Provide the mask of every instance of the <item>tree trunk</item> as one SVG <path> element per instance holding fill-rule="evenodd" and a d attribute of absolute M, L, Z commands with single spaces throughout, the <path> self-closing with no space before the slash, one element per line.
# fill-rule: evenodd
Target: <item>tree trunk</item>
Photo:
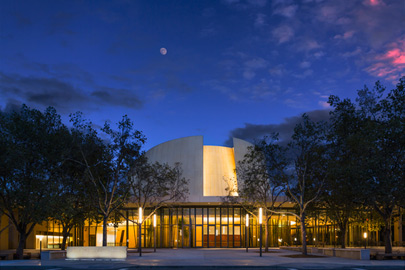
<path fill-rule="evenodd" d="M 307 250 L 306 235 L 305 218 L 305 213 L 302 213 L 300 217 L 301 225 L 301 230 L 302 248 L 302 253 L 303 255 L 307 255 Z"/>
<path fill-rule="evenodd" d="M 105 214 L 103 217 L 103 246 L 107 246 L 107 224 L 108 218 Z"/>
<path fill-rule="evenodd" d="M 340 231 L 340 235 L 341 239 L 340 240 L 341 244 L 341 248 L 346 248 L 346 237 L 347 225 L 347 221 L 342 221 L 342 223 L 338 223 L 339 225 Z"/>
<path fill-rule="evenodd" d="M 385 253 L 388 254 L 392 253 L 392 247 L 391 230 L 391 217 L 390 217 L 386 219 L 385 220 L 384 239 L 385 245 Z"/>
<path fill-rule="evenodd" d="M 62 235 L 63 237 L 61 246 L 61 250 L 65 250 L 66 248 L 67 239 L 72 228 L 73 227 L 67 228 L 69 227 L 63 227 Z"/>
<path fill-rule="evenodd" d="M 16 250 L 16 253 L 17 259 L 22 260 L 23 258 L 23 253 L 26 241 L 27 235 L 24 230 L 24 232 L 19 232 L 20 239 L 19 240 L 19 244 Z"/>

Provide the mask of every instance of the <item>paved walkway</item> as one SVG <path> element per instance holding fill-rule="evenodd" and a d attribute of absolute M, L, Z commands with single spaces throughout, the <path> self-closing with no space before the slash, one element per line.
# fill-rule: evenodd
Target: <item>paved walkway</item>
<path fill-rule="evenodd" d="M 372 260 L 355 260 L 333 257 L 328 257 L 324 256 L 308 258 L 296 258 L 284 257 L 287 255 L 300 254 L 299 252 L 276 249 L 271 249 L 269 253 L 263 253 L 263 257 L 259 257 L 259 250 L 251 248 L 248 253 L 243 249 L 219 249 L 211 248 L 209 249 L 158 249 L 156 253 L 149 249 L 144 249 L 141 258 L 137 252 L 130 250 L 127 260 L 123 261 L 99 260 L 62 260 L 42 261 L 38 260 L 8 261 L 0 261 L 0 270 L 13 269 L 90 269 L 118 269 L 122 270 L 131 269 L 191 269 L 195 270 L 206 269 L 318 269 L 401 269 L 405 270 L 405 260 L 386 260 L 382 261 Z"/>

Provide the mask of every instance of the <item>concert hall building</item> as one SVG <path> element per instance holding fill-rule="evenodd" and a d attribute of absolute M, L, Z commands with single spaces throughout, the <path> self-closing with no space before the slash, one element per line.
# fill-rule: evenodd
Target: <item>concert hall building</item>
<path fill-rule="evenodd" d="M 235 172 L 236 164 L 243 159 L 251 144 L 243 140 L 233 138 L 233 147 L 204 145 L 202 136 L 193 136 L 167 141 L 152 148 L 146 153 L 149 161 L 172 164 L 180 161 L 184 177 L 189 180 L 189 196 L 186 202 L 175 203 L 169 207 L 160 208 L 157 212 L 156 242 L 158 248 L 175 248 L 246 247 L 245 237 L 246 212 L 241 206 L 225 204 L 220 199 L 228 195 L 226 188 L 238 184 L 238 177 Z M 275 247 L 283 245 L 293 246 L 301 244 L 299 222 L 293 215 L 272 215 L 268 225 L 268 240 L 269 246 Z M 308 215 L 307 240 L 308 245 L 340 245 L 338 228 L 327 216 L 324 210 L 319 209 Z M 368 232 L 368 245 L 383 245 L 383 236 L 375 221 L 376 217 L 369 213 L 365 221 L 358 221 L 350 223 L 347 235 L 347 246 L 364 246 L 363 232 Z M 26 248 L 40 248 L 40 239 L 42 239 L 42 249 L 60 248 L 62 241 L 62 227 L 53 221 L 49 221 L 37 226 L 27 240 Z M 138 248 L 138 229 L 136 224 L 118 218 L 116 222 L 108 223 L 108 234 L 107 241 L 109 246 L 127 246 L 131 248 Z M 102 246 L 102 223 L 87 222 L 73 229 L 68 241 L 68 245 L 79 246 Z M 0 249 L 15 249 L 18 245 L 18 235 L 15 229 L 11 226 L 0 235 Z M 249 247 L 259 247 L 259 224 L 254 216 L 249 215 L 248 238 Z M 142 246 L 146 248 L 154 246 L 152 220 L 144 220 L 142 228 Z M 402 215 L 394 222 L 393 235 L 393 245 L 402 245 L 403 234 Z M 138 208 L 133 208 L 129 204 L 120 211 L 132 220 L 137 220 Z M 287 203 L 285 210 L 294 211 L 293 203 Z M 8 221 L 4 215 L 0 224 L 2 229 Z M 145 217 L 149 209 L 145 209 Z"/>

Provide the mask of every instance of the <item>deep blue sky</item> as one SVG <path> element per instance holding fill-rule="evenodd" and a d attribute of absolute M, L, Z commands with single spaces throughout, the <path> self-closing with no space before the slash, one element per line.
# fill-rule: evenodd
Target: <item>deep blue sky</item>
<path fill-rule="evenodd" d="M 65 120 L 70 112 L 81 111 L 98 126 L 105 121 L 118 122 L 125 113 L 134 121 L 136 128 L 143 131 L 148 139 L 146 149 L 168 140 L 191 135 L 204 135 L 206 144 L 223 145 L 232 135 L 247 140 L 274 130 L 287 135 L 301 113 L 308 112 L 316 119 L 324 119 L 327 115 L 328 106 L 326 102 L 329 95 L 354 98 L 357 90 L 366 84 L 371 87 L 379 79 L 390 90 L 405 72 L 405 0 L 274 1 L 258 0 L 238 0 L 208 1 L 196 0 L 174 1 L 153 0 L 137 1 L 36 1 L 0 0 L 0 105 L 3 110 L 23 103 L 42 110 L 48 106 L 54 106 Z M 162 47 L 168 48 L 166 56 L 159 53 Z"/>

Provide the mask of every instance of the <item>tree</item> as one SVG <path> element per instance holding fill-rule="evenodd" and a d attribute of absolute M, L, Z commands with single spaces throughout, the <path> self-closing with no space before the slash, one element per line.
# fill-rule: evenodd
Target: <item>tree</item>
<path fill-rule="evenodd" d="M 330 112 L 331 117 L 329 122 L 327 138 L 330 156 L 328 174 L 325 185 L 325 189 L 322 195 L 320 206 L 325 206 L 330 217 L 335 221 L 339 228 L 339 238 L 342 249 L 346 247 L 346 234 L 349 221 L 362 206 L 362 201 L 359 195 L 364 188 L 360 180 L 359 182 L 362 165 L 360 156 L 365 150 L 362 140 L 358 131 L 361 125 L 356 116 L 356 106 L 347 99 L 342 101 L 334 96 L 329 97 L 329 103 L 334 105 L 337 104 L 334 110 Z"/>
<path fill-rule="evenodd" d="M 280 201 L 281 195 L 283 195 L 283 186 L 285 174 L 284 171 L 287 164 L 285 157 L 285 149 L 280 146 L 276 143 L 278 139 L 277 134 L 273 134 L 270 138 L 265 138 L 253 146 L 249 147 L 244 159 L 237 164 L 236 171 L 238 179 L 237 185 L 232 185 L 227 188 L 229 195 L 223 199 L 224 203 L 229 203 L 242 206 L 246 211 L 255 216 L 255 209 L 263 208 L 265 232 L 265 252 L 268 252 L 268 223 L 276 209 L 279 209 L 285 201 Z"/>
<path fill-rule="evenodd" d="M 83 224 L 85 219 L 90 217 L 89 214 L 92 213 L 90 196 L 87 196 L 86 191 L 85 179 L 86 167 L 76 161 L 82 158 L 81 153 L 82 146 L 85 140 L 85 134 L 74 129 L 71 129 L 60 135 L 59 138 L 59 143 L 63 160 L 60 165 L 54 176 L 55 181 L 57 181 L 57 198 L 54 202 L 53 206 L 55 210 L 50 218 L 60 224 L 62 228 L 62 242 L 61 249 L 65 251 L 67 240 L 71 231 L 75 226 Z"/>
<path fill-rule="evenodd" d="M 131 192 L 130 202 L 136 207 L 148 208 L 150 210 L 149 215 L 144 218 L 143 220 L 150 218 L 158 209 L 171 203 L 182 201 L 186 200 L 189 192 L 188 187 L 189 180 L 183 177 L 182 176 L 181 163 L 175 163 L 173 167 L 167 164 L 168 163 L 162 164 L 157 162 L 153 163 L 148 162 L 147 158 L 144 154 L 136 160 L 131 171 L 131 176 L 129 181 L 129 185 Z M 142 223 L 138 220 L 129 220 L 141 227 Z"/>
<path fill-rule="evenodd" d="M 302 253 L 307 256 L 306 235 L 306 228 L 305 224 L 306 218 L 306 212 L 309 206 L 318 200 L 322 192 L 327 175 L 327 157 L 325 131 L 325 123 L 321 122 L 312 122 L 305 113 L 302 117 L 302 123 L 297 124 L 294 130 L 291 141 L 288 145 L 289 152 L 292 157 L 292 162 L 287 170 L 287 176 L 285 182 L 286 195 L 295 203 L 300 214 L 291 213 L 300 219 L 301 227 Z"/>
<path fill-rule="evenodd" d="M 85 134 L 84 144 L 81 146 L 82 162 L 86 167 L 86 177 L 88 181 L 87 193 L 91 198 L 93 206 L 102 217 L 103 221 L 103 246 L 107 246 L 107 225 L 109 217 L 127 201 L 129 190 L 129 183 L 133 167 L 140 155 L 140 150 L 146 139 L 141 131 L 135 130 L 132 123 L 126 114 L 118 124 L 118 130 L 114 131 L 107 122 L 101 130 L 105 136 L 104 141 L 99 137 L 96 131 L 92 128 L 91 123 L 85 123 L 81 118 L 81 114 L 72 115 L 72 121 L 77 129 Z"/>
<path fill-rule="evenodd" d="M 357 106 L 351 105 L 357 109 L 353 112 L 354 120 L 359 124 L 354 133 L 350 137 L 358 142 L 356 160 L 358 173 L 356 181 L 360 184 L 362 188 L 358 195 L 364 204 L 372 208 L 381 216 L 385 224 L 384 229 L 385 253 L 392 253 L 391 226 L 393 212 L 396 206 L 404 205 L 405 183 L 404 185 L 405 143 L 405 77 L 400 79 L 395 89 L 391 90 L 385 98 L 384 96 L 385 88 L 378 81 L 371 90 L 366 86 L 361 90 L 358 91 Z M 330 99 L 331 105 L 338 109 L 344 111 L 343 102 L 349 103 L 349 100 L 341 101 L 336 97 Z"/>
<path fill-rule="evenodd" d="M 52 176 L 60 161 L 58 141 L 58 135 L 67 128 L 61 122 L 60 117 L 53 108 L 49 107 L 43 113 L 23 105 L 19 111 L 7 113 L 0 112 L 0 203 L 6 215 L 15 227 L 19 234 L 19 244 L 16 252 L 19 259 L 23 259 L 23 251 L 27 237 L 32 231 L 35 225 L 47 219 L 53 211 L 52 204 L 55 198 L 55 182 Z"/>

